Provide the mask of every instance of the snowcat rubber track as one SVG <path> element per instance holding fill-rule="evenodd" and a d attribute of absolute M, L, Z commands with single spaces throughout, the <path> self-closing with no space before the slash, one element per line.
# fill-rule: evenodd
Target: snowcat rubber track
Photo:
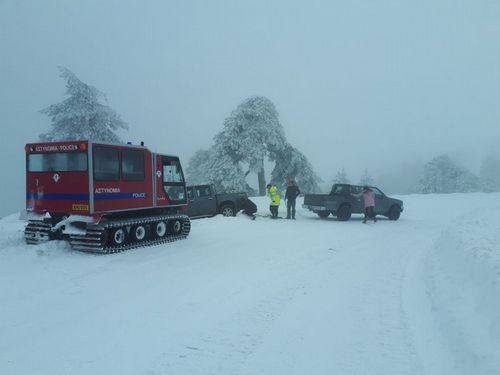
<path fill-rule="evenodd" d="M 185 215 L 165 215 L 159 216 L 118 220 L 109 221 L 95 226 L 91 225 L 87 226 L 86 234 L 69 234 L 69 243 L 74 250 L 92 253 L 103 254 L 110 254 L 141 247 L 154 246 L 169 242 L 185 239 L 189 234 L 191 225 L 189 218 Z M 182 220 L 182 228 L 178 234 L 167 234 L 163 237 L 159 238 L 147 238 L 141 241 L 127 241 L 120 245 L 113 245 L 109 243 L 108 238 L 109 231 L 115 228 L 129 228 L 135 225 L 155 223 L 161 221 L 168 223 L 173 220 Z"/>
<path fill-rule="evenodd" d="M 51 224 L 43 221 L 35 220 L 30 220 L 26 226 L 24 232 L 26 244 L 33 244 L 33 245 L 42 243 L 46 242 L 50 240 Z"/>

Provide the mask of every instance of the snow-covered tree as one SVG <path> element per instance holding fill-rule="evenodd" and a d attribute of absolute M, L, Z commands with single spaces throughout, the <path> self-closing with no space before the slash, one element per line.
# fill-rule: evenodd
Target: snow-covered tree
<path fill-rule="evenodd" d="M 333 180 L 333 183 L 340 184 L 349 184 L 350 182 L 346 171 L 345 168 L 342 168 L 335 176 Z"/>
<path fill-rule="evenodd" d="M 189 161 L 186 170 L 186 179 L 189 185 L 200 184 L 214 184 L 218 192 L 234 192 L 251 191 L 247 185 L 245 179 L 245 175 L 238 162 L 234 161 L 229 155 L 224 155 L 217 147 L 213 147 L 208 150 L 198 150 Z"/>
<path fill-rule="evenodd" d="M 223 130 L 215 136 L 215 143 L 219 153 L 228 156 L 236 163 L 244 163 L 248 165 L 248 170 L 246 174 L 253 172 L 258 174 L 259 188 L 260 195 L 265 195 L 265 179 L 264 162 L 267 158 L 273 161 L 276 156 L 285 146 L 286 140 L 283 128 L 279 121 L 278 113 L 273 103 L 265 97 L 259 96 L 246 99 L 238 106 L 224 122 Z"/>
<path fill-rule="evenodd" d="M 59 67 L 60 72 L 60 76 L 66 80 L 66 93 L 69 97 L 60 103 L 54 104 L 40 111 L 46 114 L 51 118 L 52 124 L 52 129 L 46 133 L 39 135 L 42 141 L 70 140 L 85 139 L 102 142 L 111 143 L 123 143 L 122 140 L 113 132 L 119 129 L 128 129 L 126 124 L 115 111 L 108 106 L 100 103 L 100 99 L 106 101 L 105 95 L 94 87 L 86 84 L 79 80 L 74 73 L 64 67 Z"/>
<path fill-rule="evenodd" d="M 214 154 L 207 171 L 208 173 L 209 182 L 215 185 L 217 191 L 224 192 L 238 192 L 247 191 L 247 186 L 245 178 L 245 174 L 241 168 L 240 165 L 227 155 L 218 154 Z"/>
<path fill-rule="evenodd" d="M 359 185 L 366 186 L 373 186 L 374 184 L 374 180 L 371 176 L 368 171 L 368 169 L 364 169 L 359 182 Z"/>
<path fill-rule="evenodd" d="M 210 181 L 210 177 L 207 173 L 210 167 L 210 163 L 212 162 L 214 149 L 204 150 L 200 149 L 189 159 L 188 164 L 186 168 L 186 180 L 189 185 L 195 185 L 208 183 Z"/>
<path fill-rule="evenodd" d="M 489 155 L 483 159 L 479 172 L 479 176 L 481 179 L 482 190 L 486 192 L 493 192 L 500 191 L 500 161 L 495 155 Z"/>
<path fill-rule="evenodd" d="M 452 161 L 448 155 L 440 155 L 442 156 L 435 157 L 424 166 L 424 172 L 421 181 L 421 193 L 444 193 L 467 192 L 478 191 L 480 185 L 479 178 L 474 175 L 466 169 Z"/>
<path fill-rule="evenodd" d="M 319 191 L 318 184 L 320 180 L 313 170 L 306 157 L 296 149 L 287 144 L 283 128 L 279 121 L 277 110 L 270 100 L 261 96 L 248 98 L 240 104 L 224 122 L 223 128 L 214 138 L 215 143 L 208 151 L 200 150 L 190 159 L 187 169 L 187 180 L 191 183 L 213 183 L 219 190 L 232 191 L 246 191 L 250 194 L 256 193 L 246 182 L 245 178 L 250 172 L 258 173 L 259 189 L 259 194 L 264 196 L 266 187 L 264 165 L 265 160 L 275 162 L 275 167 L 272 173 L 272 181 L 284 188 L 290 179 L 295 179 L 303 191 L 308 192 Z"/>
<path fill-rule="evenodd" d="M 300 190 L 304 193 L 312 193 L 320 191 L 319 184 L 322 180 L 316 174 L 306 157 L 299 151 L 295 148 L 287 144 L 282 151 L 276 155 L 276 163 L 271 175 L 271 182 L 277 186 L 283 192 L 286 188 L 290 180 L 295 180 Z"/>

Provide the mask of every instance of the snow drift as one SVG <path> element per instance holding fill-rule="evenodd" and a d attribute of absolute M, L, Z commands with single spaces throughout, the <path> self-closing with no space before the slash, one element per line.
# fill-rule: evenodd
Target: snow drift
<path fill-rule="evenodd" d="M 429 255 L 428 262 L 428 289 L 437 322 L 446 344 L 454 359 L 452 366 L 454 373 L 471 374 L 498 374 L 500 369 L 500 224 L 497 213 L 500 207 L 495 207 L 488 210 L 478 209 L 454 220 L 442 233 Z"/>

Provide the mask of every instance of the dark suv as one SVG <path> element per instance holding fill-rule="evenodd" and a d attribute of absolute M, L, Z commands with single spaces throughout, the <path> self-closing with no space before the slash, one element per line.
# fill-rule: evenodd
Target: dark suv
<path fill-rule="evenodd" d="M 303 207 L 308 209 L 316 213 L 322 218 L 326 218 L 331 214 L 336 217 L 340 221 L 348 221 L 353 213 L 358 214 L 364 213 L 364 204 L 362 198 L 352 197 L 352 193 L 356 194 L 362 192 L 364 186 L 344 184 L 334 184 L 330 194 L 305 194 Z M 375 200 L 375 214 L 385 216 L 392 220 L 398 220 L 403 209 L 403 202 L 398 199 L 388 197 L 379 189 L 375 187 L 370 187 L 374 194 Z"/>

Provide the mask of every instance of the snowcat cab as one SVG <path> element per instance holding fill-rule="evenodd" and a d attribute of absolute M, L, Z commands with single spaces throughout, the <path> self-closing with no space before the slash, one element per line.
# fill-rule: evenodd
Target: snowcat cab
<path fill-rule="evenodd" d="M 187 214 L 187 194 L 181 165 L 178 157 L 153 153 L 143 146 L 102 144 L 88 141 L 67 141 L 63 142 L 26 144 L 26 208 L 28 222 L 25 231 L 26 243 L 35 244 L 53 239 L 68 239 L 73 249 L 101 253 L 108 253 L 185 238 L 190 232 L 190 222 Z"/>

